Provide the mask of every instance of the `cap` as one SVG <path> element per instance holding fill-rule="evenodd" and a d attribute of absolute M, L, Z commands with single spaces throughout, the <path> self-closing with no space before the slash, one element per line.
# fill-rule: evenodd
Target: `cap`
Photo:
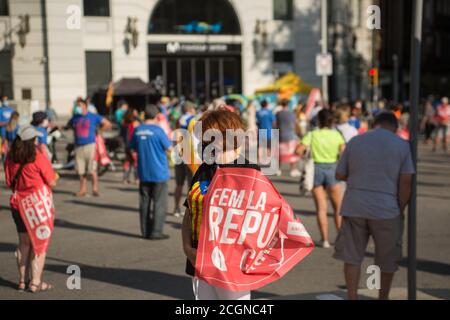
<path fill-rule="evenodd" d="M 17 134 L 23 142 L 24 141 L 33 139 L 36 137 L 42 137 L 43 135 L 42 133 L 37 130 L 34 126 L 28 124 L 20 127 L 19 128 Z"/>
<path fill-rule="evenodd" d="M 32 114 L 32 123 L 36 125 L 38 125 L 47 118 L 47 116 L 46 112 L 42 111 L 37 111 Z"/>

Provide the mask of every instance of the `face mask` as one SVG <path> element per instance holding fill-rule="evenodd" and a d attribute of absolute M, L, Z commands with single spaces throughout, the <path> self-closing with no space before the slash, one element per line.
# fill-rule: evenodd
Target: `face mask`
<path fill-rule="evenodd" d="M 76 115 L 80 115 L 82 114 L 82 110 L 81 107 L 77 106 L 76 108 L 75 106 L 74 113 Z"/>

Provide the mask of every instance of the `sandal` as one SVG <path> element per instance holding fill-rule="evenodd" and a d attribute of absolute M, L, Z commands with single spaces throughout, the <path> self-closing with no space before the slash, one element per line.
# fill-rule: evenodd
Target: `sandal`
<path fill-rule="evenodd" d="M 45 282 L 42 282 L 38 285 L 31 283 L 30 284 L 28 288 L 28 291 L 32 293 L 35 293 L 49 291 L 53 289 L 53 287 L 52 285 Z M 33 289 L 34 288 L 36 289 Z"/>
<path fill-rule="evenodd" d="M 17 290 L 21 292 L 24 292 L 27 287 L 29 283 L 24 281 L 20 281 L 18 285 L 18 286 Z"/>
<path fill-rule="evenodd" d="M 86 196 L 86 192 L 78 192 L 73 195 L 76 197 L 82 197 Z"/>

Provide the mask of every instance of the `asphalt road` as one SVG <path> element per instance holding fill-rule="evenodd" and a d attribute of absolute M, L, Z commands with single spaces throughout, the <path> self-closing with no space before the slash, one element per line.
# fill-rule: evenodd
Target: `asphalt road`
<path fill-rule="evenodd" d="M 193 299 L 191 279 L 184 274 L 185 259 L 181 247 L 181 219 L 169 216 L 164 230 L 172 237 L 167 240 L 153 242 L 139 238 L 137 186 L 121 184 L 121 172 L 109 172 L 101 178 L 101 197 L 74 198 L 72 194 L 78 187 L 76 176 L 72 173 L 65 173 L 55 191 L 57 214 L 55 233 L 48 254 L 45 279 L 56 287 L 53 291 L 34 295 L 30 293 L 20 293 L 16 291 L 17 274 L 14 253 L 17 237 L 9 209 L 9 192 L 4 185 L 3 171 L 1 175 L 0 214 L 0 299 Z M 428 146 L 421 146 L 420 151 L 418 186 L 418 253 L 417 280 L 420 299 L 450 299 L 450 200 L 450 156 L 431 153 Z M 253 293 L 254 299 L 315 299 L 323 294 L 333 294 L 339 297 L 343 296 L 344 283 L 341 263 L 332 259 L 333 249 L 316 248 L 313 252 L 282 279 Z M 314 205 L 310 196 L 299 196 L 297 180 L 286 177 L 286 171 L 284 176 L 273 178 L 275 184 L 302 219 L 314 239 L 319 239 L 314 212 Z M 394 281 L 393 298 L 405 298 L 407 262 L 405 257 Z M 75 264 L 81 269 L 81 290 L 71 290 L 67 289 L 67 267 Z M 372 263 L 373 246 L 369 245 L 364 267 Z M 361 291 L 368 299 L 377 293 L 366 289 Z M 364 289 L 368 275 L 363 274 L 360 287 Z M 169 184 L 170 196 L 173 196 L 174 182 L 172 178 Z M 331 239 L 335 238 L 335 230 L 331 227 Z M 173 202 L 171 197 L 168 208 L 172 210 Z M 332 226 L 332 215 L 329 221 Z"/>

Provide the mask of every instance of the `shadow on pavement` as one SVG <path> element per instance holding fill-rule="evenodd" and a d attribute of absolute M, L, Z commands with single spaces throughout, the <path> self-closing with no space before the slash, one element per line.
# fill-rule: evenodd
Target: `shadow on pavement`
<path fill-rule="evenodd" d="M 68 180 L 79 180 L 79 175 L 74 172 L 60 172 L 62 171 L 58 172 L 58 173 L 60 177 Z"/>
<path fill-rule="evenodd" d="M 437 298 L 448 300 L 450 297 L 450 289 L 438 288 L 423 288 L 419 290 L 423 291 L 425 293 Z"/>
<path fill-rule="evenodd" d="M 294 215 L 303 216 L 315 216 L 318 214 L 314 211 L 299 209 L 294 209 Z M 328 212 L 327 215 L 329 217 L 334 217 L 334 213 Z"/>
<path fill-rule="evenodd" d="M 1 277 L 0 278 L 0 287 L 5 287 L 15 289 L 17 289 L 18 285 L 18 284 L 5 279 Z"/>
<path fill-rule="evenodd" d="M 192 284 L 188 276 L 173 275 L 162 272 L 149 270 L 127 269 L 104 267 L 100 267 L 85 265 L 80 265 L 82 278 L 98 281 L 106 283 L 157 294 L 178 299 L 193 299 L 192 290 Z M 63 265 L 47 264 L 46 270 L 66 275 L 67 267 Z"/>
<path fill-rule="evenodd" d="M 53 192 L 55 194 L 70 195 L 74 195 L 75 191 L 71 191 L 56 189 L 54 189 Z"/>
<path fill-rule="evenodd" d="M 16 249 L 16 245 L 11 243 L 8 243 L 0 242 L 0 252 L 9 252 L 13 253 Z M 6 287 L 8 288 L 17 289 L 17 283 L 12 282 L 1 277 L 0 278 L 0 287 Z"/>
<path fill-rule="evenodd" d="M 14 252 L 16 249 L 16 244 L 0 242 L 0 252 Z"/>
<path fill-rule="evenodd" d="M 283 195 L 285 197 L 303 198 L 305 198 L 312 199 L 312 195 L 310 193 L 305 195 L 301 195 L 300 192 L 296 193 L 291 193 L 280 191 L 281 195 Z"/>
<path fill-rule="evenodd" d="M 137 187 L 132 188 L 134 187 L 108 187 L 108 189 L 110 189 L 117 190 L 123 192 L 130 192 L 138 194 L 139 190 L 140 189 L 136 186 Z"/>
<path fill-rule="evenodd" d="M 450 200 L 450 196 L 438 195 L 434 194 L 430 194 L 418 193 L 418 197 L 428 198 L 435 199 L 446 200 Z"/>
<path fill-rule="evenodd" d="M 182 224 L 183 223 L 179 222 L 168 221 L 166 219 L 165 223 L 166 225 L 170 225 L 173 228 L 179 230 L 181 230 Z"/>
<path fill-rule="evenodd" d="M 259 299 L 278 300 L 345 300 L 345 291 L 331 291 L 326 293 L 322 292 L 312 292 L 296 294 L 281 296 L 275 296 L 263 297 Z M 359 297 L 363 300 L 373 300 L 364 296 Z M 323 296 L 323 298 L 320 297 Z"/>
<path fill-rule="evenodd" d="M 290 184 L 294 184 L 299 186 L 299 181 L 298 179 L 294 180 L 291 180 L 280 178 L 281 177 L 273 178 L 269 176 L 267 177 L 274 183 Z"/>
<path fill-rule="evenodd" d="M 417 270 L 419 271 L 431 273 L 441 275 L 447 276 L 450 275 L 450 264 L 422 259 L 417 259 Z M 408 266 L 408 262 L 407 258 L 402 258 L 402 259 L 399 263 L 400 266 L 407 268 Z M 374 253 L 366 252 L 366 256 L 369 257 L 374 257 Z"/>
<path fill-rule="evenodd" d="M 98 227 L 78 224 L 64 220 L 60 219 L 56 219 L 55 222 L 55 227 L 62 228 L 77 230 L 89 231 L 94 232 L 107 234 L 132 238 L 142 238 L 138 235 L 125 232 Z"/>
<path fill-rule="evenodd" d="M 108 209 L 118 211 L 126 211 L 136 213 L 138 213 L 138 209 L 136 205 L 136 207 L 134 207 L 119 205 L 109 204 L 92 202 L 88 202 L 80 200 L 67 200 L 66 203 L 72 203 L 78 205 L 94 208 Z"/>
<path fill-rule="evenodd" d="M 419 167 L 418 174 L 420 176 L 428 175 L 431 176 L 446 177 L 450 177 L 450 174 L 445 172 L 440 171 L 422 170 Z"/>
<path fill-rule="evenodd" d="M 85 265 L 80 265 L 81 269 L 81 275 L 83 278 L 134 289 L 183 300 L 193 300 L 192 285 L 191 278 L 188 276 L 175 275 L 157 271 L 149 270 L 127 269 L 91 266 Z M 46 270 L 66 275 L 67 267 L 63 265 L 47 264 Z M 276 294 L 260 291 L 254 291 L 252 294 L 252 299 L 277 298 Z M 49 260 L 61 260 L 49 258 Z"/>
<path fill-rule="evenodd" d="M 445 188 L 449 188 L 450 186 L 450 184 L 446 183 L 436 183 L 430 182 L 418 181 L 418 186 L 432 187 Z"/>
<path fill-rule="evenodd" d="M 422 162 L 430 164 L 448 164 L 449 160 L 447 159 L 439 159 L 427 157 L 419 157 L 418 162 Z"/>

